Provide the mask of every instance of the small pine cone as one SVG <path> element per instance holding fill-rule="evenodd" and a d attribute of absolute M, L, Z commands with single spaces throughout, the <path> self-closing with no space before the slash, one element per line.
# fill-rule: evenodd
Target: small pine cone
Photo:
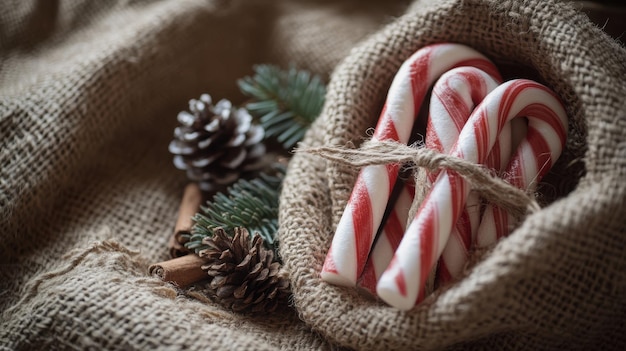
<path fill-rule="evenodd" d="M 271 312 L 275 310 L 281 301 L 285 301 L 289 293 L 289 282 L 283 274 L 280 263 L 274 260 L 274 252 L 264 247 L 262 238 L 259 234 L 255 234 L 251 241 L 248 231 L 244 228 L 237 227 L 233 237 L 228 236 L 222 228 L 217 228 L 212 237 L 207 237 L 202 242 L 210 247 L 202 251 L 198 254 L 209 262 L 201 268 L 212 278 L 207 285 L 207 293 L 220 303 L 236 312 Z"/>
<path fill-rule="evenodd" d="M 262 166 L 262 159 L 265 154 L 265 146 L 261 141 L 264 136 L 264 130 L 262 126 L 253 124 L 251 116 L 245 108 L 234 108 L 230 101 L 223 99 L 213 106 L 211 98 L 208 94 L 202 94 L 199 100 L 193 99 L 189 102 L 189 111 L 181 111 L 178 115 L 177 119 L 180 124 L 174 131 L 174 138 L 169 145 L 169 150 L 174 156 L 174 164 L 178 169 L 185 170 L 189 179 L 198 183 L 203 191 L 212 191 L 228 185 L 237 180 L 242 172 L 257 170 Z"/>

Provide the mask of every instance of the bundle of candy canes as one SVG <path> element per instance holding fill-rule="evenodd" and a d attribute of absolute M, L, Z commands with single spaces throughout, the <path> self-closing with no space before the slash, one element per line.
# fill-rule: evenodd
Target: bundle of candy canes
<path fill-rule="evenodd" d="M 528 192 L 533 192 L 537 184 L 558 158 L 564 146 L 567 132 L 567 116 L 559 99 L 550 89 L 532 80 L 516 79 L 504 82 L 493 62 L 473 49 L 459 44 L 443 43 L 423 47 L 405 61 L 394 78 L 373 136 L 372 141 L 394 141 L 407 144 L 422 105 L 432 86 L 424 147 L 491 168 L 511 184 Z M 360 286 L 374 293 L 382 300 L 399 309 L 408 310 L 424 299 L 427 279 L 435 269 L 439 282 L 450 282 L 461 275 L 472 248 L 488 246 L 509 233 L 513 224 L 512 216 L 499 207 L 491 205 L 481 206 L 481 200 L 458 173 L 447 169 L 426 174 L 430 187 L 414 217 L 409 219 L 409 209 L 415 195 L 414 184 L 399 179 L 399 164 L 366 166 L 361 170 L 336 230 L 321 273 L 322 279 L 333 284 L 347 286 Z M 401 187 L 399 196 L 391 196 L 397 186 Z"/>

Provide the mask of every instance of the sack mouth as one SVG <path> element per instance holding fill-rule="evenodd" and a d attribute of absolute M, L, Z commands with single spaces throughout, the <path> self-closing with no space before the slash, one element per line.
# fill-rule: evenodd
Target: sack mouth
<path fill-rule="evenodd" d="M 569 120 L 567 143 L 559 159 L 537 189 L 544 208 L 527 218 L 510 236 L 484 251 L 474 253 L 466 276 L 410 311 L 400 311 L 360 295 L 356 290 L 332 286 L 321 281 L 319 274 L 333 235 L 357 177 L 358 169 L 328 162 L 312 155 L 296 154 L 291 161 L 281 197 L 281 252 L 292 283 L 295 307 L 302 318 L 315 329 L 342 345 L 370 349 L 443 348 L 489 335 L 507 337 L 508 332 L 517 331 L 539 345 L 548 338 L 566 334 L 574 340 L 585 332 L 584 322 L 577 320 L 577 334 L 572 333 L 551 306 L 560 304 L 579 305 L 589 313 L 595 306 L 581 294 L 564 296 L 558 292 L 576 288 L 595 293 L 605 288 L 598 280 L 583 288 L 569 286 L 567 273 L 574 267 L 591 275 L 595 268 L 575 258 L 580 252 L 591 251 L 590 259 L 602 254 L 597 247 L 588 244 L 593 216 L 599 213 L 609 215 L 608 207 L 616 205 L 608 193 L 613 183 L 601 181 L 616 176 L 615 156 L 608 155 L 610 137 L 602 131 L 620 111 L 620 106 L 605 96 L 623 96 L 622 79 L 626 70 L 618 58 L 625 50 L 570 5 L 554 1 L 527 0 L 502 2 L 481 0 L 464 1 L 450 0 L 425 9 L 415 8 L 415 12 L 402 17 L 356 48 L 334 72 L 329 86 L 326 106 L 304 141 L 305 146 L 344 146 L 351 143 L 358 147 L 367 139 L 367 131 L 375 126 L 393 77 L 404 60 L 420 48 L 435 43 L 447 42 L 467 45 L 487 56 L 501 70 L 505 80 L 521 77 L 535 80 L 551 88 L 563 101 Z M 558 330 L 547 330 L 536 327 L 543 323 L 556 326 Z M 537 291 L 550 300 L 550 304 L 536 296 Z"/>
<path fill-rule="evenodd" d="M 568 132 L 574 136 L 574 142 L 570 148 L 565 147 L 556 162 L 537 184 L 536 188 L 532 194 L 528 194 L 529 198 L 534 198 L 539 207 L 544 208 L 558 200 L 566 198 L 576 189 L 581 179 L 585 176 L 586 172 L 584 157 L 586 150 L 586 143 L 581 144 L 579 140 L 584 140 L 584 131 L 574 130 Z M 501 74 L 503 83 L 514 79 L 528 79 L 549 86 L 549 82 L 532 66 L 517 62 L 506 59 L 492 59 Z M 464 276 L 444 285 L 437 284 L 434 293 L 422 303 L 421 308 L 433 303 L 435 298 L 443 293 L 464 278 L 470 272 L 472 268 L 483 260 L 498 243 L 496 242 L 484 247 L 474 247 L 469 252 L 469 258 L 464 270 Z M 356 178 L 356 174 L 360 171 L 360 167 L 350 169 L 350 161 L 340 160 L 333 162 L 332 160 L 326 163 L 328 180 L 331 184 L 336 180 L 337 175 L 341 174 L 347 178 Z M 426 96 L 413 128 L 408 145 L 422 142 L 425 135 L 429 106 L 428 100 L 429 92 Z M 375 122 L 359 136 L 349 140 L 348 144 L 356 144 L 355 139 L 359 141 L 360 145 L 352 145 L 356 148 L 362 148 L 369 140 L 368 136 L 372 134 Z M 377 303 L 383 303 L 372 292 L 357 285 L 356 292 L 362 298 Z M 384 111 L 385 99 L 376 99 L 382 101 L 378 103 L 378 111 Z M 306 151 L 320 155 L 326 154 L 314 149 Z M 340 147 L 328 153 L 336 152 L 341 154 L 343 148 Z M 411 172 L 406 172 L 403 177 L 408 178 L 412 177 Z M 351 187 L 352 183 L 348 183 L 343 186 L 344 190 Z M 337 219 L 335 210 L 333 226 L 335 229 Z M 512 232 L 522 224 L 517 222 L 516 228 L 511 228 Z M 376 146 L 367 148 L 370 153 Z M 336 203 L 345 204 L 342 199 Z M 526 212 L 529 216 L 533 214 Z M 432 91 L 432 85 L 429 90 Z"/>

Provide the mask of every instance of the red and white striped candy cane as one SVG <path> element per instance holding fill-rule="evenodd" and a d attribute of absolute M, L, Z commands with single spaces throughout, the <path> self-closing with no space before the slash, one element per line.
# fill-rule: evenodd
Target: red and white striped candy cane
<path fill-rule="evenodd" d="M 456 224 L 442 252 L 437 269 L 438 282 L 443 285 L 453 281 L 461 276 L 466 263 L 469 258 L 470 249 L 475 242 L 478 235 L 480 225 L 482 225 L 481 218 L 481 210 L 482 206 L 480 196 L 474 192 L 470 192 L 467 199 L 465 208 Z M 512 146 L 511 138 L 512 125 L 510 122 L 505 125 L 489 155 L 484 164 L 489 168 L 500 172 L 505 169 L 510 159 Z"/>
<path fill-rule="evenodd" d="M 521 142 L 504 173 L 503 179 L 515 186 L 527 192 L 533 192 L 543 177 L 554 164 L 560 155 L 565 141 L 565 130 L 559 129 L 560 125 L 529 123 L 526 136 Z M 477 247 L 484 247 L 507 235 L 514 224 L 514 218 L 504 210 L 496 206 L 488 204 L 483 215 L 478 231 L 476 241 Z"/>
<path fill-rule="evenodd" d="M 398 165 L 379 165 L 364 167 L 358 176 L 349 200 L 338 225 L 321 272 L 322 280 L 339 285 L 354 286 L 358 278 L 362 273 L 376 233 L 381 223 L 390 194 L 398 175 Z M 464 45 L 443 43 L 428 46 L 419 50 L 403 63 L 393 80 L 373 136 L 373 141 L 394 140 L 407 144 L 413 125 L 428 90 L 437 78 L 450 69 L 461 66 L 475 66 L 495 77 L 499 77 L 499 73 L 491 61 L 478 52 Z"/>
<path fill-rule="evenodd" d="M 494 208 L 491 204 L 487 204 L 483 212 L 477 233 L 472 242 L 474 246 L 478 248 L 485 247 L 496 241 L 500 237 L 507 235 L 511 228 L 509 224 L 508 217 L 504 210 L 498 208 Z M 526 118 L 516 118 L 511 121 L 512 135 L 512 146 L 513 152 L 517 152 L 522 140 L 526 137 L 527 131 Z M 509 164 L 508 162 L 501 169 L 500 175 L 505 181 L 509 177 L 506 172 Z M 490 210 L 494 213 L 489 214 Z M 515 159 L 515 156 L 510 157 Z"/>
<path fill-rule="evenodd" d="M 358 286 L 366 290 L 375 296 L 377 282 L 380 276 L 387 267 L 393 256 L 405 232 L 408 220 L 408 213 L 412 204 L 415 194 L 415 187 L 412 180 L 408 180 L 403 185 L 400 193 L 384 224 L 383 228 L 376 241 L 372 249 L 363 272 L 358 282 Z"/>
<path fill-rule="evenodd" d="M 453 223 L 457 221 L 470 190 L 465 180 L 454 171 L 447 170 L 441 172 L 406 232 L 398 248 L 390 265 L 380 278 L 377 288 L 378 295 L 390 305 L 406 310 L 413 307 L 429 272 L 440 255 L 451 231 Z M 526 79 L 518 79 L 504 83 L 487 95 L 483 101 L 470 116 L 450 154 L 478 164 L 484 163 L 500 132 L 506 123 L 517 116 L 526 116 L 529 121 L 529 129 L 546 130 L 546 134 L 551 136 L 546 140 L 550 145 L 551 155 L 556 160 L 556 150 L 561 150 L 566 137 L 567 117 L 563 107 L 554 93 L 541 84 Z"/>
<path fill-rule="evenodd" d="M 425 147 L 444 153 L 449 153 L 455 143 L 462 129 L 474 108 L 483 100 L 485 96 L 499 85 L 501 81 L 474 67 L 458 67 L 447 72 L 438 79 L 434 86 L 430 100 L 429 115 L 426 132 Z M 477 194 L 471 193 L 468 198 L 466 205 L 454 227 L 444 248 L 438 268 L 438 278 L 441 283 L 446 283 L 459 276 L 468 258 L 471 245 L 476 235 L 480 220 L 480 200 Z M 511 147 L 510 126 L 506 125 L 502 131 L 486 162 L 488 167 L 500 168 L 501 160 L 508 157 Z M 435 179 L 439 172 L 433 172 L 427 177 L 432 183 Z"/>

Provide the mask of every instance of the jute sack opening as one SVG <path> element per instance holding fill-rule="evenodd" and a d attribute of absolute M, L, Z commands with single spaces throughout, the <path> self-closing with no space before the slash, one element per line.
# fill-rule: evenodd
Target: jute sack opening
<path fill-rule="evenodd" d="M 359 295 L 354 289 L 332 286 L 321 281 L 319 274 L 335 229 L 355 181 L 358 169 L 339 165 L 307 153 L 297 153 L 291 161 L 281 197 L 280 222 L 281 254 L 292 281 L 293 303 L 301 318 L 324 336 L 343 346 L 366 350 L 434 349 L 456 347 L 522 349 L 621 349 L 625 347 L 624 322 L 626 311 L 626 145 L 626 51 L 567 3 L 539 0 L 516 1 L 448 0 L 425 7 L 416 2 L 409 12 L 353 50 L 333 74 L 323 114 L 306 136 L 303 146 L 344 146 L 350 142 L 360 146 L 368 128 L 374 127 L 392 79 L 402 62 L 420 47 L 437 42 L 454 42 L 469 45 L 492 59 L 503 71 L 505 78 L 528 77 L 542 82 L 552 88 L 563 100 L 570 120 L 567 148 L 553 171 L 552 186 L 544 186 L 544 192 L 553 191 L 552 197 L 541 210 L 531 215 L 508 237 L 502 240 L 472 266 L 461 281 L 435 295 L 434 299 L 405 313 Z"/>

